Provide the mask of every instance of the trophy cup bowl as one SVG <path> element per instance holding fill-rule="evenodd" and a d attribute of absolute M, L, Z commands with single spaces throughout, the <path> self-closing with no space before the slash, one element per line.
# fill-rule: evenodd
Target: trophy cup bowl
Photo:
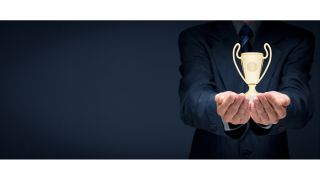
<path fill-rule="evenodd" d="M 248 86 L 249 88 L 245 94 L 251 101 L 258 93 L 255 88 L 258 83 L 259 83 L 266 73 L 268 69 L 271 62 L 272 56 L 272 51 L 270 45 L 267 43 L 264 44 L 264 49 L 266 53 L 264 57 L 263 53 L 257 52 L 249 52 L 241 53 L 239 57 L 239 53 L 241 46 L 238 42 L 234 47 L 233 50 L 233 61 L 236 68 L 239 74 L 243 80 Z M 241 64 L 244 75 L 242 75 L 241 71 L 240 71 L 236 62 L 236 58 L 240 59 L 241 60 Z M 264 60 L 268 58 L 269 56 L 269 60 L 267 65 L 264 71 L 261 76 L 261 73 Z M 269 54 L 268 52 L 269 49 Z"/>

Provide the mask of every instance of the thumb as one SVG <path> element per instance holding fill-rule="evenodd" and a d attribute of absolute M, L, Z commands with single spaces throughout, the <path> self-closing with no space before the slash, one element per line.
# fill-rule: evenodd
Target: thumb
<path fill-rule="evenodd" d="M 216 94 L 215 97 L 215 101 L 218 103 L 220 103 L 221 99 L 220 101 L 221 97 L 220 99 L 221 94 Z"/>
<path fill-rule="evenodd" d="M 287 95 L 283 94 L 283 101 L 282 105 L 285 106 L 289 106 L 291 102 L 290 98 L 287 96 Z"/>

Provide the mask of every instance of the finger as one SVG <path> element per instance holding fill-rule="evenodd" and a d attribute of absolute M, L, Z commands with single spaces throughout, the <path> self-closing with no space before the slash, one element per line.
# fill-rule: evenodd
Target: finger
<path fill-rule="evenodd" d="M 226 113 L 225 114 L 225 118 L 227 119 L 231 119 L 233 121 L 234 119 L 232 118 L 239 115 L 237 113 L 240 107 L 240 106 L 245 98 L 244 94 L 240 94 L 239 96 L 238 94 L 233 104 L 230 105 Z M 235 122 L 233 123 L 237 123 L 239 122 Z"/>
<path fill-rule="evenodd" d="M 219 105 L 221 104 L 225 94 L 227 93 L 225 92 L 221 93 L 220 93 L 215 96 L 215 100 L 218 106 Z"/>
<path fill-rule="evenodd" d="M 279 101 L 281 105 L 286 107 L 287 106 L 291 103 L 291 101 L 288 95 L 281 93 L 280 93 L 276 91 L 271 91 L 267 93 L 271 93 L 275 95 L 273 96 L 277 95 L 276 96 L 275 98 L 278 100 L 276 101 Z"/>
<path fill-rule="evenodd" d="M 291 101 L 289 97 L 290 96 L 285 95 L 287 94 L 282 94 L 283 98 L 283 101 L 282 105 L 285 106 L 285 107 L 290 105 Z"/>
<path fill-rule="evenodd" d="M 265 109 L 264 109 L 262 104 L 258 97 L 258 94 L 257 97 L 255 97 L 253 101 L 254 105 L 255 108 L 257 112 L 260 119 L 260 123 L 263 124 L 267 124 L 269 122 L 269 118 L 266 112 L 265 113 Z"/>
<path fill-rule="evenodd" d="M 269 121 L 268 123 L 271 124 L 276 124 L 279 118 L 278 117 L 275 111 L 271 105 L 266 98 L 264 94 L 260 94 L 259 93 L 258 98 L 262 104 L 264 109 L 267 114 Z"/>
<path fill-rule="evenodd" d="M 222 100 L 222 104 L 218 106 L 218 108 L 217 109 L 220 114 L 218 115 L 223 116 L 224 116 L 226 112 L 230 105 L 234 102 L 236 95 L 232 94 L 228 94 L 230 95 L 226 95 L 226 97 Z"/>
<path fill-rule="evenodd" d="M 260 117 L 257 110 L 255 105 L 253 101 L 255 101 L 256 96 L 249 104 L 250 110 L 250 114 L 253 120 L 257 123 L 261 123 Z"/>
<path fill-rule="evenodd" d="M 215 98 L 215 102 L 218 104 L 220 104 L 220 101 L 221 93 L 217 94 L 216 93 L 214 100 Z"/>
<path fill-rule="evenodd" d="M 245 114 L 245 112 L 249 110 L 249 101 L 246 97 L 242 102 L 238 110 L 237 114 L 240 115 L 240 116 Z"/>
<path fill-rule="evenodd" d="M 240 124 L 244 124 L 247 123 L 250 118 L 249 100 L 250 99 L 245 99 L 242 104 L 239 111 L 239 116 L 241 117 L 240 122 Z"/>
<path fill-rule="evenodd" d="M 217 110 L 219 109 L 217 108 L 221 105 L 221 101 L 220 98 L 222 98 L 218 95 L 220 94 L 216 95 L 214 99 L 216 103 Z"/>
<path fill-rule="evenodd" d="M 276 99 L 272 94 L 268 93 L 265 94 L 265 95 L 267 99 L 272 106 L 275 111 L 276 112 L 279 119 L 281 119 L 285 117 L 286 117 L 286 110 Z"/>
<path fill-rule="evenodd" d="M 237 111 L 233 116 L 231 119 L 233 120 L 231 121 L 239 122 L 240 124 L 240 121 L 244 113 L 243 112 L 243 106 L 245 102 L 245 98 L 244 98 L 239 106 L 238 110 Z"/>

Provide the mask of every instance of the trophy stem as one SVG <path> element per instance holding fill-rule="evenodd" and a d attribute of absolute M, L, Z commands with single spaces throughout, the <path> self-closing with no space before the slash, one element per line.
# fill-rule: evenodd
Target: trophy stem
<path fill-rule="evenodd" d="M 255 88 L 256 86 L 256 84 L 248 84 L 249 88 L 249 89 L 245 94 L 249 99 L 251 102 L 253 99 L 257 94 L 258 93 Z"/>

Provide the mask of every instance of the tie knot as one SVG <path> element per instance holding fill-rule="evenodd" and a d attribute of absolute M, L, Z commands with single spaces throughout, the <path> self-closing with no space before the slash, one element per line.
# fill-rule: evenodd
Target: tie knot
<path fill-rule="evenodd" d="M 240 38 L 241 37 L 246 36 L 250 38 L 253 37 L 253 32 L 249 26 L 245 24 L 246 25 L 243 25 L 239 33 Z"/>

